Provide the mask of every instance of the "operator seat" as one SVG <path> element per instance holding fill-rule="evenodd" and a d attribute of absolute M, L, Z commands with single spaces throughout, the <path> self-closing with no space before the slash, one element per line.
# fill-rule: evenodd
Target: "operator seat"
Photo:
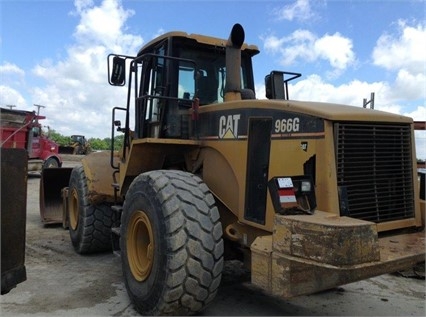
<path fill-rule="evenodd" d="M 205 105 L 217 102 L 217 83 L 214 77 L 212 76 L 203 76 L 198 79 L 198 97 L 200 101 L 200 105 Z"/>

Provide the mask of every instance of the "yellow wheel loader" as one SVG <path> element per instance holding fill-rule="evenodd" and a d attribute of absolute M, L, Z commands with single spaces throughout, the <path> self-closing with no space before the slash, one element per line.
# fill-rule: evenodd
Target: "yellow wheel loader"
<path fill-rule="evenodd" d="M 244 28 L 236 23 L 227 39 L 177 32 L 167 33 L 149 42 L 134 56 L 112 54 L 108 56 L 109 83 L 114 86 L 126 86 L 128 90 L 127 106 L 112 108 L 112 141 L 116 132 L 124 133 L 124 144 L 119 152 L 93 153 L 83 158 L 81 167 L 45 170 L 41 179 L 41 215 L 69 228 L 71 240 L 78 254 L 109 250 L 120 253 L 125 284 L 130 298 L 139 313 L 151 315 L 163 314 L 178 315 L 196 314 L 213 301 L 219 287 L 224 261 L 230 259 L 241 260 L 251 272 L 251 282 L 268 293 L 286 298 L 325 290 L 344 284 L 410 267 L 425 260 L 424 232 L 422 227 L 412 118 L 374 110 L 337 104 L 289 100 L 288 82 L 301 76 L 297 73 L 273 71 L 265 77 L 266 99 L 256 99 L 251 58 L 260 52 L 256 46 L 244 43 Z"/>
<path fill-rule="evenodd" d="M 62 154 L 85 155 L 91 152 L 91 150 L 89 141 L 86 139 L 84 135 L 71 135 L 69 143 L 69 145 L 65 146 L 59 146 L 59 153 Z"/>

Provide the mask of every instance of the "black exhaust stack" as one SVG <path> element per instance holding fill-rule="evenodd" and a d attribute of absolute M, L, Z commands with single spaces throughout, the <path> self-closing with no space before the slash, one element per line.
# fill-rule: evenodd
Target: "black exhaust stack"
<path fill-rule="evenodd" d="M 241 100 L 241 47 L 244 42 L 245 36 L 244 30 L 242 26 L 237 23 L 233 27 L 229 38 L 226 45 L 226 76 L 225 97 L 225 101 Z"/>

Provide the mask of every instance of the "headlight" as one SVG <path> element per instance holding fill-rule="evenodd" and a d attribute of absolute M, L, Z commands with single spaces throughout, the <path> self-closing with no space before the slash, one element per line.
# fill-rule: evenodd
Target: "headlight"
<path fill-rule="evenodd" d="M 309 181 L 302 181 L 301 184 L 301 191 L 304 192 L 310 192 L 311 190 L 311 182 Z"/>

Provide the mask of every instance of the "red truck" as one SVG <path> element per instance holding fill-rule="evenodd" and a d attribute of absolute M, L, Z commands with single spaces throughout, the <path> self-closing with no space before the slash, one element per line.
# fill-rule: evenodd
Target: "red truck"
<path fill-rule="evenodd" d="M 62 166 L 62 160 L 59 154 L 59 145 L 43 134 L 42 127 L 38 120 L 45 119 L 45 116 L 40 116 L 35 112 L 0 108 L 0 148 L 21 148 L 26 150 L 28 154 L 28 172 L 38 172 L 45 168 L 53 168 Z"/>

